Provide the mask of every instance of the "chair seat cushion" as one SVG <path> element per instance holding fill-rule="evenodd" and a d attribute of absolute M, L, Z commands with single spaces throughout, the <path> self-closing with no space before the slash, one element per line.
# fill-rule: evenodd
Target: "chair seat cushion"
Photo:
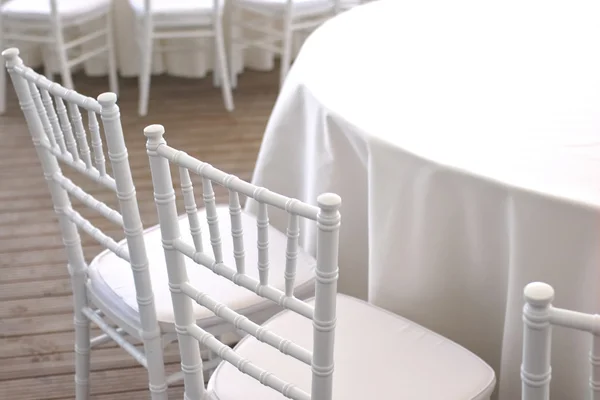
<path fill-rule="evenodd" d="M 478 357 L 457 344 L 415 323 L 352 297 L 337 295 L 337 318 L 333 399 L 338 400 L 392 399 L 413 400 L 458 400 L 489 399 L 495 385 L 495 375 L 492 369 Z M 287 382 L 295 384 L 310 394 L 311 368 L 298 360 L 284 355 L 275 349 L 250 337 L 246 337 L 234 348 L 237 353 Z M 241 399 L 284 400 L 284 396 L 242 373 L 229 363 L 222 362 L 211 378 L 209 386 L 215 400 L 237 400 Z M 312 324 L 303 317 L 285 310 L 266 322 L 264 326 L 307 349 L 312 350 Z"/>
<path fill-rule="evenodd" d="M 4 15 L 26 19 L 44 19 L 49 18 L 51 14 L 50 5 L 50 0 L 9 0 L 0 7 L 0 10 Z M 57 1 L 58 9 L 61 18 L 66 20 L 79 17 L 99 10 L 111 8 L 111 0 L 61 0 Z"/>
<path fill-rule="evenodd" d="M 214 6 L 214 0 L 153 0 L 151 10 L 153 16 L 166 16 L 183 15 L 188 16 L 191 14 L 205 14 L 212 13 Z M 130 0 L 130 4 L 132 8 L 137 15 L 141 15 L 145 13 L 145 0 Z M 221 7 L 224 1 L 220 1 Z"/>
<path fill-rule="evenodd" d="M 294 0 L 292 4 L 294 14 L 299 15 L 306 15 L 322 13 L 333 10 L 334 4 L 333 0 Z M 236 0 L 245 6 L 245 7 L 259 11 L 271 11 L 274 13 L 283 13 L 287 4 L 287 0 Z"/>
<path fill-rule="evenodd" d="M 127 318 L 139 319 L 133 275 L 129 263 L 116 256 L 113 252 L 103 251 L 91 262 L 89 268 L 90 283 L 95 295 L 105 304 Z M 189 280 L 193 285 L 229 307 L 238 311 L 250 308 L 262 309 L 274 304 L 235 284 L 184 256 L 186 260 Z M 174 323 L 174 318 L 167 273 L 159 226 L 157 225 L 144 231 L 145 244 L 149 262 L 150 277 L 154 294 L 158 320 L 163 323 Z M 269 227 L 269 258 L 270 264 L 269 283 L 282 290 L 285 288 L 284 278 L 287 236 L 275 228 Z M 244 232 L 245 265 L 246 273 L 258 280 L 257 222 L 254 216 L 242 212 L 242 221 Z M 224 263 L 235 270 L 235 263 L 229 211 L 227 207 L 217 207 Z M 300 249 L 297 261 L 296 286 L 313 286 L 315 259 Z M 201 209 L 198 213 L 201 224 L 204 251 L 213 256 L 205 210 Z M 193 245 L 187 216 L 183 215 L 179 221 L 182 236 L 187 243 Z M 209 317 L 217 318 L 209 310 L 194 303 L 194 313 L 197 321 Z M 126 246 L 126 241 L 121 241 L 120 246 Z"/>

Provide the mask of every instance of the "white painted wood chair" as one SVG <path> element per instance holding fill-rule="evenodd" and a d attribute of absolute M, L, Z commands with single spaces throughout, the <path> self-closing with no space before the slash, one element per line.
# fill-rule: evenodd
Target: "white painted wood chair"
<path fill-rule="evenodd" d="M 163 137 L 164 126 L 152 125 L 145 129 L 156 202 L 175 313 L 187 400 L 217 399 L 222 400 L 280 400 L 286 398 L 301 400 L 362 400 L 371 398 L 425 400 L 437 399 L 456 400 L 489 399 L 495 385 L 495 373 L 486 363 L 462 347 L 412 322 L 356 299 L 337 294 L 339 229 L 341 220 L 339 209 L 342 200 L 336 194 L 322 194 L 317 200 L 318 206 L 303 203 L 240 180 L 167 145 Z M 194 260 L 198 269 L 208 270 L 286 309 L 262 326 L 245 318 L 189 279 L 186 259 Z M 170 163 L 176 165 L 189 191 L 184 198 L 189 207 L 193 198 L 189 172 L 201 176 L 203 196 L 207 201 L 207 216 L 213 256 L 199 248 L 200 232 L 194 229 L 193 241 L 186 239 L 178 220 Z M 317 265 L 314 300 L 305 301 L 295 296 L 292 290 L 296 276 L 300 217 L 317 223 Z M 194 322 L 193 303 L 199 304 L 248 334 L 233 350 Z M 220 222 L 213 201 L 213 183 L 229 189 L 231 234 L 234 239 L 234 261 L 228 264 L 221 243 Z M 256 226 L 258 255 L 255 259 L 244 257 L 246 230 L 242 231 L 239 215 L 240 194 L 260 203 Z M 268 206 L 288 212 L 287 243 L 270 242 Z M 198 342 L 215 352 L 224 360 L 214 372 L 205 390 Z M 270 250 L 279 245 L 285 248 L 285 271 L 270 271 L 269 264 L 278 262 Z M 279 274 L 286 278 L 281 286 Z"/>
<path fill-rule="evenodd" d="M 522 400 L 548 400 L 550 396 L 551 366 L 551 333 L 553 325 L 591 333 L 593 335 L 592 348 L 590 354 L 591 369 L 590 386 L 590 399 L 595 400 L 600 399 L 600 316 L 563 309 L 552 306 L 552 301 L 554 297 L 554 290 L 550 285 L 540 282 L 534 282 L 527 285 L 524 290 L 525 304 L 523 311 L 524 332 L 523 343 L 523 360 L 521 369 L 522 389 Z"/>
<path fill-rule="evenodd" d="M 280 86 L 284 81 L 292 62 L 293 44 L 294 35 L 300 32 L 306 33 L 313 30 L 325 21 L 342 10 L 341 0 L 228 0 L 230 8 L 230 39 L 229 58 L 232 88 L 237 86 L 237 72 L 234 67 L 236 57 L 242 53 L 245 48 L 256 48 L 266 50 L 280 56 Z M 274 24 L 280 22 L 281 27 Z"/>
<path fill-rule="evenodd" d="M 118 94 L 118 80 L 113 38 L 112 13 L 112 0 L 7 0 L 0 7 L 0 50 L 13 45 L 27 43 L 33 47 L 42 46 L 46 76 L 51 80 L 50 60 L 55 58 L 59 69 L 63 86 L 73 89 L 71 69 L 92 58 L 107 54 L 109 77 L 109 90 Z M 6 71 L 0 67 L 0 113 L 4 113 L 6 104 Z M 80 30 L 82 26 L 93 27 L 98 20 L 105 20 L 100 28 L 84 34 Z"/>
<path fill-rule="evenodd" d="M 165 377 L 162 348 L 177 339 L 166 268 L 158 225 L 143 231 L 115 94 L 105 93 L 96 100 L 81 95 L 52 82 L 24 65 L 16 48 L 2 52 L 49 186 L 66 248 L 74 295 L 76 342 L 76 399 L 89 399 L 90 348 L 112 339 L 148 370 L 152 400 L 166 400 L 167 385 L 183 378 L 182 372 Z M 257 323 L 262 323 L 281 309 L 207 271 L 198 273 L 191 271 L 190 276 L 193 282 L 216 294 L 227 304 Z M 120 213 L 94 198 L 62 174 L 60 163 L 66 165 L 110 191 L 115 192 L 120 204 Z M 72 208 L 71 198 L 93 209 L 105 218 L 123 228 L 127 240 L 116 243 Z M 298 265 L 295 292 L 300 299 L 314 295 L 314 258 L 301 251 L 297 253 Z M 200 326 L 217 336 L 234 333 L 236 328 L 199 306 L 193 309 L 193 315 Z M 78 231 L 87 233 L 107 248 L 88 264 L 84 258 Z M 270 256 L 279 258 L 285 254 L 285 234 L 271 228 L 268 235 L 280 246 Z M 98 117 L 102 120 L 113 177 L 107 172 Z M 90 339 L 89 322 L 101 328 L 106 334 Z M 230 255 L 226 262 L 233 260 L 233 241 L 223 240 L 223 251 Z M 243 226 L 256 226 L 256 219 L 241 212 L 240 217 Z M 219 360 L 208 353 L 203 367 L 209 370 L 215 367 Z M 190 221 L 206 219 L 204 209 L 193 215 L 192 208 L 187 207 Z M 90 148 L 80 109 L 87 115 L 91 144 Z M 189 229 L 188 219 L 184 216 L 178 220 L 183 229 Z M 141 341 L 144 345 L 144 352 L 132 345 Z M 217 207 L 217 213 L 228 213 L 227 207 Z M 184 181 L 183 190 L 187 194 L 191 188 Z M 273 264 L 274 269 L 283 271 L 283 265 Z M 260 251 L 249 247 L 248 254 Z"/>
<path fill-rule="evenodd" d="M 186 47 L 169 47 L 155 46 L 155 42 L 167 39 L 191 39 L 214 38 L 214 59 L 213 76 L 215 85 L 220 85 L 222 92 L 225 108 L 229 111 L 235 110 L 231 91 L 222 23 L 223 17 L 223 0 L 129 0 L 136 17 L 137 28 L 137 36 L 140 52 L 139 99 L 139 114 L 144 117 L 147 113 L 150 88 L 152 60 L 154 51 L 185 51 Z"/>

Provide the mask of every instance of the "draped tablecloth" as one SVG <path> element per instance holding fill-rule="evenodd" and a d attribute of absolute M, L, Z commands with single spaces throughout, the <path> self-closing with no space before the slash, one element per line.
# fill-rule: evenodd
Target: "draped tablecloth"
<path fill-rule="evenodd" d="M 332 190 L 343 197 L 340 260 L 340 291 L 360 297 L 416 321 L 460 343 L 490 363 L 499 376 L 499 399 L 520 399 L 523 288 L 530 281 L 543 280 L 556 287 L 555 305 L 588 313 L 600 310 L 600 33 L 600 5 L 597 1 L 481 0 L 383 0 L 350 10 L 325 24 L 307 39 L 290 73 L 269 121 L 252 182 L 314 204 L 319 193 Z M 583 399 L 588 388 L 590 337 L 556 327 L 553 336 L 552 397 L 558 399 Z M 302 238 L 305 249 L 315 251 L 315 229 L 306 223 Z M 278 229 L 286 229 L 286 220 L 281 213 L 271 213 L 270 220 Z M 247 211 L 256 212 L 256 203 L 248 202 Z"/>

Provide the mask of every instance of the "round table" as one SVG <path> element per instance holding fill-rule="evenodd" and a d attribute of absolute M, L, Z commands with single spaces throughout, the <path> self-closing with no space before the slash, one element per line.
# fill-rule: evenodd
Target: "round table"
<path fill-rule="evenodd" d="M 499 399 L 520 399 L 520 378 L 523 289 L 528 282 L 542 280 L 556 287 L 555 305 L 588 313 L 600 310 L 600 90 L 600 5 L 597 1 L 485 0 L 382 0 L 345 12 L 319 28 L 305 43 L 282 90 L 267 127 L 252 183 L 313 203 L 320 192 L 334 191 L 343 198 L 340 258 L 340 291 L 358 296 L 429 327 L 470 349 L 493 366 L 499 377 Z M 553 335 L 553 398 L 584 398 L 587 389 L 589 336 L 557 328 Z M 304 248 L 314 252 L 314 228 L 307 225 L 302 237 Z M 281 230 L 286 228 L 286 219 L 275 212 L 270 221 Z M 250 202 L 246 209 L 255 213 L 255 204 Z"/>

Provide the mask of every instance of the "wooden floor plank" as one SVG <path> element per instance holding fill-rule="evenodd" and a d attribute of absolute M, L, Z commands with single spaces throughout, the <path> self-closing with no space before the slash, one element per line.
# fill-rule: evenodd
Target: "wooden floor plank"
<path fill-rule="evenodd" d="M 0 117 L 0 224 L 0 399 L 39 400 L 74 400 L 73 369 L 73 323 L 70 282 L 66 265 L 66 257 L 46 183 L 22 115 L 11 87 L 9 91 L 7 113 Z M 265 126 L 277 93 L 277 74 L 246 72 L 241 78 L 235 94 L 236 112 L 228 113 L 223 109 L 220 91 L 213 87 L 210 79 L 191 80 L 162 77 L 153 78 L 149 117 L 137 117 L 137 79 L 122 79 L 119 103 L 123 120 L 123 127 L 143 222 L 146 228 L 157 223 L 151 180 L 142 129 L 149 124 L 160 123 L 166 126 L 166 138 L 169 144 L 246 180 L 250 180 Z M 92 351 L 92 400 L 148 400 L 146 370 L 137 366 L 128 354 L 109 342 Z M 84 179 L 65 166 L 63 173 L 90 194 L 112 207 L 118 207 L 114 194 Z M 73 206 L 86 218 L 116 240 L 123 237 L 122 230 L 73 201 Z M 76 76 L 75 83 L 81 93 L 94 97 L 107 89 L 107 79 Z M 102 250 L 101 246 L 82 234 L 85 255 L 88 263 Z M 166 357 L 170 371 L 179 369 L 177 350 L 171 347 Z M 183 398 L 183 390 L 180 383 L 169 389 L 171 398 Z M 216 187 L 217 201 L 227 201 L 225 190 Z M 177 206 L 183 211 L 180 198 Z M 196 201 L 201 205 L 201 195 Z"/>

